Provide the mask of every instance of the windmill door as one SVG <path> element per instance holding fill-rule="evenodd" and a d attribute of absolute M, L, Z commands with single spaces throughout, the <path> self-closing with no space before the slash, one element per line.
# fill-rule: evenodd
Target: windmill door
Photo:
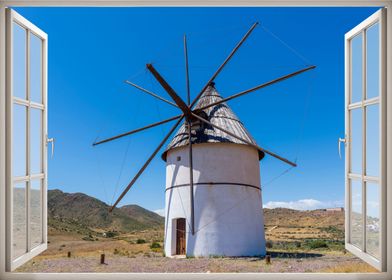
<path fill-rule="evenodd" d="M 186 253 L 186 227 L 185 220 L 184 218 L 180 218 L 176 220 L 176 254 L 179 255 L 185 255 Z"/>
<path fill-rule="evenodd" d="M 6 156 L 7 166 L 6 174 L 7 190 L 6 206 L 7 226 L 7 246 L 6 250 L 7 262 L 7 271 L 11 271 L 45 250 L 47 245 L 47 125 L 47 35 L 40 29 L 11 9 L 7 9 L 7 57 L 6 86 L 7 152 Z"/>
<path fill-rule="evenodd" d="M 386 117 L 385 97 L 386 93 L 386 48 L 385 9 L 381 9 L 346 34 L 345 39 L 345 123 L 345 138 L 338 141 L 344 142 L 346 147 L 346 200 L 345 204 L 346 214 L 345 241 L 347 250 L 382 271 L 386 270 L 386 200 L 386 173 L 385 169 L 386 153 L 386 135 L 385 131 Z"/>

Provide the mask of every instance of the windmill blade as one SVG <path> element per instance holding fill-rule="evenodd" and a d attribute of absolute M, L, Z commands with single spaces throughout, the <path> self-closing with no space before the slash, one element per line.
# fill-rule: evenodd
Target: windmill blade
<path fill-rule="evenodd" d="M 194 192 L 193 171 L 193 156 L 192 141 L 192 137 L 191 133 L 192 131 L 191 122 L 189 119 L 188 124 L 188 130 L 189 152 L 189 166 L 190 196 L 190 202 L 191 210 L 190 208 L 191 224 L 191 232 L 193 236 L 195 232 L 194 223 Z M 190 104 L 190 92 L 189 71 L 188 55 L 187 46 L 187 42 L 186 35 L 184 35 L 184 47 L 185 65 L 186 77 L 187 97 L 187 101 L 188 107 Z"/>
<path fill-rule="evenodd" d="M 151 155 L 145 163 L 132 180 L 124 190 L 116 201 L 111 207 L 109 210 L 111 213 L 116 206 L 126 194 L 134 184 L 147 167 L 165 143 L 170 136 L 174 131 L 180 123 L 184 117 L 185 116 L 181 116 L 180 118 L 174 125 L 169 132 L 162 140 L 158 146 Z"/>
<path fill-rule="evenodd" d="M 313 69 L 317 67 L 315 66 L 311 66 L 307 67 L 289 74 L 282 76 L 278 78 L 262 84 L 247 90 L 238 93 L 231 96 L 205 106 L 199 109 L 199 110 L 203 110 L 213 106 L 215 106 L 228 101 L 247 94 L 258 90 L 277 83 L 295 76 L 305 72 Z"/>
<path fill-rule="evenodd" d="M 207 120 L 193 113 L 192 112 L 193 117 L 194 117 L 213 127 L 218 129 L 235 138 L 255 148 L 260 151 L 268 154 L 296 168 L 297 164 L 272 152 L 262 148 L 255 144 L 232 133 L 214 124 L 213 124 Z"/>
<path fill-rule="evenodd" d="M 161 97 L 158 95 L 140 86 L 127 80 L 124 81 L 124 82 L 144 92 L 154 97 L 171 105 L 177 108 L 179 107 L 174 103 Z"/>
<path fill-rule="evenodd" d="M 194 106 L 204 92 L 210 84 L 212 82 L 213 82 L 218 75 L 222 70 L 224 67 L 230 60 L 237 51 L 255 28 L 260 23 L 256 22 L 255 22 L 243 37 L 240 41 L 231 52 L 225 60 L 216 71 L 196 97 L 191 104 L 190 107 L 191 108 Z"/>
<path fill-rule="evenodd" d="M 186 79 L 187 97 L 187 103 L 189 107 L 191 101 L 190 100 L 190 90 L 189 73 L 189 65 L 188 56 L 187 43 L 187 39 L 185 34 L 184 37 L 184 51 L 185 61 Z"/>
<path fill-rule="evenodd" d="M 191 117 L 191 111 L 184 101 L 181 98 L 174 90 L 165 80 L 154 67 L 152 64 L 147 64 L 148 69 L 161 85 L 168 93 L 177 105 L 183 112 L 187 118 Z"/>
<path fill-rule="evenodd" d="M 151 124 L 144 127 L 129 131 L 103 140 L 96 142 L 92 144 L 94 146 L 109 142 L 126 136 L 142 131 L 150 128 L 155 127 L 168 122 L 181 118 L 184 115 L 178 115 L 167 119 Z"/>

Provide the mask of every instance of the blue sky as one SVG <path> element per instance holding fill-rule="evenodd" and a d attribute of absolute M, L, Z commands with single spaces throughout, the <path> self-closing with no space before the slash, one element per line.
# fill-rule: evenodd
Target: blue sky
<path fill-rule="evenodd" d="M 292 160 L 297 160 L 298 167 L 279 177 L 289 166 L 267 156 L 261 161 L 261 171 L 264 203 L 271 207 L 291 205 L 304 209 L 341 205 L 344 199 L 344 160 L 339 158 L 337 150 L 337 138 L 344 136 L 344 34 L 374 12 L 377 8 L 17 8 L 16 10 L 47 33 L 49 40 L 49 136 L 56 138 L 55 157 L 49 160 L 49 189 L 59 188 L 67 192 L 84 192 L 111 204 L 135 174 L 172 125 L 165 125 L 97 147 L 91 145 L 94 141 L 145 125 L 177 114 L 176 109 L 126 85 L 123 81 L 129 79 L 163 96 L 169 98 L 145 69 L 145 64 L 150 61 L 185 99 L 185 80 L 182 39 L 184 32 L 188 37 L 191 84 L 191 93 L 193 98 L 254 21 L 259 21 L 260 25 L 250 37 L 216 81 L 216 87 L 222 96 L 227 96 L 312 64 L 318 69 L 230 102 L 230 106 L 260 145 Z M 120 205 L 137 204 L 152 210 L 164 208 L 165 164 L 158 155 Z"/>

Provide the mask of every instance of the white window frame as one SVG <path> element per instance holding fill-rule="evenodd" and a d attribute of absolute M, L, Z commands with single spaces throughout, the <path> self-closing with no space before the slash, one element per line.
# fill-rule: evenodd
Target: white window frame
<path fill-rule="evenodd" d="M 386 175 L 386 157 L 382 151 L 386 151 L 386 101 L 386 97 L 385 74 L 386 58 L 386 51 L 380 43 L 380 88 L 379 95 L 370 99 L 365 98 L 367 70 L 366 65 L 366 48 L 367 44 L 366 34 L 362 38 L 362 59 L 363 63 L 362 80 L 362 94 L 361 101 L 351 102 L 352 96 L 351 85 L 352 81 L 351 72 L 351 58 L 352 56 L 350 42 L 353 38 L 359 34 L 376 23 L 379 23 L 380 33 L 380 42 L 384 42 L 386 38 L 386 34 L 385 9 L 381 9 L 372 15 L 345 34 L 345 110 L 346 142 L 345 173 L 346 173 L 345 192 L 346 209 L 345 214 L 345 248 L 381 271 L 386 271 L 386 250 L 381 245 L 386 243 L 386 221 L 385 217 L 386 209 Z M 365 216 L 367 211 L 366 206 L 367 193 L 363 190 L 362 197 L 362 212 L 363 218 L 362 249 L 350 243 L 351 227 L 351 192 L 350 181 L 355 180 L 361 183 L 363 189 L 366 189 L 366 183 L 375 183 L 379 185 L 380 191 L 380 222 L 381 226 L 380 237 L 380 258 L 379 260 L 366 252 L 366 221 Z M 379 104 L 379 111 L 380 129 L 379 133 L 380 161 L 380 173 L 376 177 L 351 173 L 351 130 L 350 111 L 361 108 L 362 112 L 362 172 L 366 171 L 366 131 L 367 127 L 366 116 L 366 112 L 369 105 L 374 105 Z"/>
<path fill-rule="evenodd" d="M 5 29 L 6 7 L 29 6 L 45 6 L 56 7 L 65 6 L 106 7 L 110 6 L 125 7 L 150 6 L 152 7 L 171 6 L 222 6 L 239 7 L 243 6 L 262 7 L 296 7 L 300 6 L 317 7 L 341 7 L 350 6 L 387 7 L 387 13 L 387 55 L 387 73 L 392 73 L 392 0 L 335 0 L 331 1 L 325 0 L 250 0 L 246 1 L 236 0 L 145 0 L 67 0 L 1 0 L 0 5 L 0 279 L 54 279 L 58 280 L 79 279 L 168 279 L 183 279 L 185 274 L 168 273 L 164 274 L 96 273 L 17 273 L 6 272 L 5 257 L 6 240 L 5 236 L 6 212 L 5 206 L 6 168 L 7 164 L 5 156 L 6 150 L 5 140 L 6 123 L 5 102 L 6 90 L 5 85 L 6 69 L 5 65 L 6 55 L 6 34 Z M 386 238 L 387 243 L 381 246 L 387 246 L 386 258 L 386 272 L 365 274 L 361 273 L 298 273 L 294 274 L 288 273 L 259 273 L 237 274 L 190 274 L 185 277 L 192 279 L 287 279 L 337 279 L 368 280 L 379 279 L 392 280 L 392 223 L 387 223 Z M 386 168 L 386 198 L 387 216 L 392 218 L 392 98 L 387 98 L 386 102 L 387 112 L 387 122 L 385 126 L 387 136 L 386 151 L 386 159 L 387 165 L 380 168 Z M 388 74 L 386 96 L 392 96 L 392 75 Z"/>
<path fill-rule="evenodd" d="M 13 242 L 13 214 L 7 216 L 7 224 L 6 241 L 8 246 L 6 252 L 7 257 L 6 270 L 12 271 L 33 257 L 41 253 L 47 249 L 47 151 L 46 147 L 47 115 L 47 63 L 46 59 L 47 55 L 47 35 L 41 30 L 12 9 L 7 9 L 6 13 L 7 27 L 7 60 L 6 65 L 9 75 L 6 82 L 7 92 L 6 100 L 7 112 L 7 149 L 6 154 L 8 166 L 6 170 L 6 191 L 7 201 L 6 206 L 9 213 L 13 213 L 13 194 L 14 184 L 19 183 L 25 183 L 26 193 L 26 242 L 27 252 L 12 261 L 13 250 L 12 246 Z M 13 42 L 13 24 L 17 24 L 26 30 L 26 73 L 26 99 L 13 96 L 12 82 L 13 80 L 13 64 L 12 60 Z M 23 106 L 26 110 L 26 169 L 27 175 L 17 177 L 13 176 L 13 163 L 12 159 L 13 145 L 13 126 L 12 122 L 13 118 L 13 108 L 15 104 Z M 41 82 L 42 86 L 41 93 L 41 103 L 30 101 L 30 38 L 32 34 L 42 40 L 42 49 Z M 46 144 L 41 144 L 40 158 L 41 156 L 41 173 L 34 174 L 30 174 L 30 115 L 31 109 L 39 109 L 42 113 L 41 122 L 40 126 L 41 130 L 41 141 Z M 31 180 L 40 180 L 41 192 L 41 219 L 42 225 L 41 229 L 42 243 L 32 248 L 30 231 L 31 223 L 30 198 Z"/>

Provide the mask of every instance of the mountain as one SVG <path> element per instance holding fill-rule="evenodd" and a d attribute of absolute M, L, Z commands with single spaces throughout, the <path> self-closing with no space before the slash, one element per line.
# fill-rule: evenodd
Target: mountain
<path fill-rule="evenodd" d="M 143 224 L 147 226 L 152 227 L 160 226 L 163 224 L 164 218 L 154 212 L 148 210 L 144 208 L 137 205 L 125 205 L 118 209 L 127 215 L 134 218 L 134 219 Z"/>
<path fill-rule="evenodd" d="M 344 231 L 344 211 L 326 211 L 326 209 L 312 210 L 303 211 L 284 208 L 276 208 L 272 209 L 264 208 L 264 218 L 266 227 L 267 226 L 299 227 L 297 226 L 319 228 L 334 227 L 340 230 Z"/>
<path fill-rule="evenodd" d="M 108 210 L 110 206 L 97 199 L 82 193 L 66 193 L 60 190 L 57 189 L 48 191 L 48 224 L 49 228 L 64 231 L 76 232 L 85 234 L 92 230 L 97 231 L 112 231 L 127 232 L 137 230 L 143 230 L 153 228 L 158 228 L 163 227 L 164 222 L 164 218 L 155 213 L 136 205 L 129 205 L 114 209 L 110 214 Z"/>

